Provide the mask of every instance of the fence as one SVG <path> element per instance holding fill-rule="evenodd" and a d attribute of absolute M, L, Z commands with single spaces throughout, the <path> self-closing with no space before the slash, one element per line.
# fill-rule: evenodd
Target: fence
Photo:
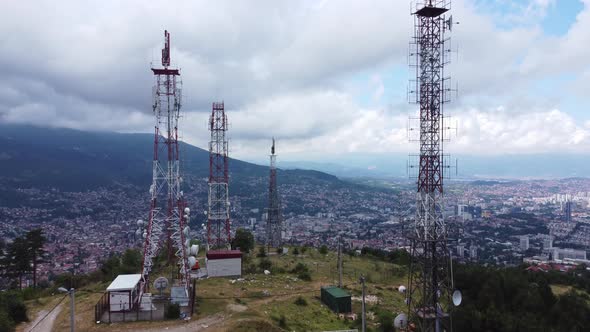
<path fill-rule="evenodd" d="M 170 303 L 169 298 L 150 298 L 139 303 L 134 303 L 129 309 L 127 303 L 121 303 L 117 304 L 109 303 L 108 293 L 105 293 L 97 303 L 95 306 L 95 321 L 98 323 L 111 323 L 118 322 L 139 321 L 160 320 L 164 319 L 166 305 Z M 181 314 L 188 311 L 185 307 L 181 307 Z"/>

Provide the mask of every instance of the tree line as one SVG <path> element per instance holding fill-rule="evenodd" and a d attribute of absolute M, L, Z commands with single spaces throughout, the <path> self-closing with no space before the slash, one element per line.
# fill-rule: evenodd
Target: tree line
<path fill-rule="evenodd" d="M 16 238 L 10 243 L 0 243 L 0 277 L 8 280 L 17 281 L 17 288 L 23 289 L 23 278 L 28 275 L 32 275 L 33 282 L 32 286 L 37 287 L 37 268 L 39 264 L 44 262 L 45 253 L 44 246 L 46 242 L 46 238 L 43 233 L 43 229 L 35 229 L 28 232 L 24 235 Z"/>

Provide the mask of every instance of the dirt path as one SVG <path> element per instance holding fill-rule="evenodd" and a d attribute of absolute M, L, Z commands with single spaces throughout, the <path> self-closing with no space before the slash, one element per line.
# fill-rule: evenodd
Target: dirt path
<path fill-rule="evenodd" d="M 30 329 L 34 326 L 50 311 L 48 310 L 41 310 L 37 315 L 34 321 L 24 326 L 20 331 L 29 332 L 27 331 L 35 332 L 48 331 L 52 331 L 55 321 L 62 309 L 62 305 L 59 305 L 56 309 L 43 319 L 44 320 L 32 330 Z"/>
<path fill-rule="evenodd" d="M 141 329 L 136 331 L 155 332 L 165 331 L 168 332 L 182 332 L 205 331 L 211 331 L 218 327 L 224 321 L 226 317 L 222 314 L 215 314 L 217 315 L 208 316 L 198 320 L 189 322 L 183 325 L 179 325 L 168 327 L 160 327 L 156 329 Z"/>

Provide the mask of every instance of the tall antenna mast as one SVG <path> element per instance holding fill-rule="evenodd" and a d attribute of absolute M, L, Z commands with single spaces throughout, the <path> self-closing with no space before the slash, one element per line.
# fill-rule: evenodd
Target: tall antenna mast
<path fill-rule="evenodd" d="M 450 31 L 453 21 L 444 17 L 451 8 L 450 0 L 417 1 L 413 6 L 412 13 L 414 17 L 414 36 L 410 46 L 410 54 L 413 58 L 413 66 L 417 70 L 414 90 L 409 92 L 415 95 L 415 101 L 419 106 L 419 139 L 420 151 L 418 162 L 416 216 L 408 238 L 411 244 L 411 260 L 409 277 L 408 306 L 408 318 L 418 326 L 419 331 L 431 331 L 452 330 L 449 317 L 452 284 L 449 265 L 450 259 L 447 247 L 447 229 L 443 216 L 443 187 L 444 171 L 446 167 L 443 152 L 444 127 L 443 107 L 449 100 L 449 79 L 444 77 L 444 66 L 448 63 L 449 39 L 445 39 L 445 32 Z"/>
<path fill-rule="evenodd" d="M 210 167 L 209 180 L 207 238 L 207 250 L 222 248 L 228 248 L 231 242 L 230 223 L 230 208 L 228 188 L 229 179 L 228 168 L 228 142 L 226 139 L 226 132 L 228 128 L 228 124 L 223 102 L 214 102 L 212 105 L 212 111 L 209 123 L 209 129 L 211 132 L 211 139 L 209 145 L 209 159 Z"/>
<path fill-rule="evenodd" d="M 276 168 L 275 140 L 273 137 L 270 158 L 269 185 L 269 204 L 267 210 L 267 220 L 266 224 L 267 242 L 268 251 L 272 247 L 279 248 L 282 244 L 282 217 L 280 209 L 280 200 L 277 187 Z"/>
<path fill-rule="evenodd" d="M 152 165 L 152 183 L 149 191 L 151 196 L 149 217 L 144 234 L 144 242 L 141 286 L 139 299 L 149 287 L 149 276 L 153 266 L 153 260 L 159 251 L 162 234 L 165 234 L 165 240 L 168 260 L 170 263 L 175 255 L 177 257 L 178 271 L 178 286 L 184 287 L 187 298 L 189 293 L 189 272 L 187 252 L 188 238 L 188 220 L 190 212 L 184 199 L 181 189 L 181 179 L 178 139 L 178 122 L 180 113 L 182 92 L 181 86 L 180 73 L 178 69 L 170 68 L 170 35 L 166 30 L 164 34 L 165 40 L 162 52 L 162 64 L 164 68 L 151 68 L 155 78 L 155 84 L 153 90 L 153 111 L 155 118 L 154 153 Z"/>

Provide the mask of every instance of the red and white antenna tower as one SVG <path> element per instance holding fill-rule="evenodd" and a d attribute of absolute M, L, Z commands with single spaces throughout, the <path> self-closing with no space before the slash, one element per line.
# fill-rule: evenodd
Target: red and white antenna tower
<path fill-rule="evenodd" d="M 212 105 L 212 111 L 209 123 L 209 129 L 211 132 L 211 140 L 209 144 L 209 150 L 210 154 L 209 159 L 210 164 L 208 204 L 207 243 L 207 250 L 213 249 L 228 248 L 231 240 L 230 225 L 230 208 L 228 188 L 229 177 L 228 172 L 228 143 L 225 136 L 228 126 L 227 117 L 224 110 L 224 103 L 214 102 Z"/>
<path fill-rule="evenodd" d="M 165 44 L 162 50 L 162 68 L 151 68 L 155 78 L 155 83 L 153 89 L 153 112 L 155 116 L 155 129 L 152 170 L 152 183 L 150 187 L 151 202 L 149 216 L 144 234 L 143 261 L 142 265 L 141 294 L 149 289 L 149 276 L 154 264 L 153 260 L 160 248 L 162 240 L 165 241 L 169 262 L 176 255 L 179 268 L 177 285 L 185 288 L 188 298 L 190 284 L 187 252 L 189 244 L 188 236 L 189 230 L 187 226 L 190 212 L 183 197 L 181 187 L 182 179 L 180 169 L 178 137 L 178 122 L 180 113 L 182 92 L 181 86 L 180 73 L 178 69 L 170 68 L 170 34 L 165 30 Z M 165 239 L 161 239 L 164 233 Z"/>
<path fill-rule="evenodd" d="M 266 231 L 267 233 L 266 240 L 268 248 L 274 247 L 279 248 L 282 244 L 282 218 L 280 208 L 280 202 L 277 188 L 276 167 L 275 142 L 273 137 L 273 143 L 271 148 L 269 180 L 269 205 L 267 209 L 267 216 Z"/>
<path fill-rule="evenodd" d="M 448 236 L 448 229 L 443 216 L 444 206 L 444 192 L 443 187 L 445 171 L 449 166 L 443 153 L 443 143 L 445 136 L 444 118 L 443 113 L 445 104 L 450 102 L 449 78 L 445 76 L 445 66 L 449 61 L 450 39 L 445 36 L 453 27 L 452 16 L 447 16 L 451 6 L 451 0 L 420 0 L 413 3 L 412 12 L 414 19 L 414 35 L 411 45 L 411 65 L 417 70 L 412 93 L 416 98 L 412 101 L 419 105 L 419 141 L 420 151 L 418 163 L 416 216 L 409 237 L 411 244 L 411 259 L 407 302 L 408 306 L 408 318 L 417 325 L 419 331 L 452 331 L 450 313 L 453 304 L 458 305 L 460 301 L 455 293 L 451 298 L 451 293 L 454 287 L 451 272 L 449 251 L 447 246 Z"/>

